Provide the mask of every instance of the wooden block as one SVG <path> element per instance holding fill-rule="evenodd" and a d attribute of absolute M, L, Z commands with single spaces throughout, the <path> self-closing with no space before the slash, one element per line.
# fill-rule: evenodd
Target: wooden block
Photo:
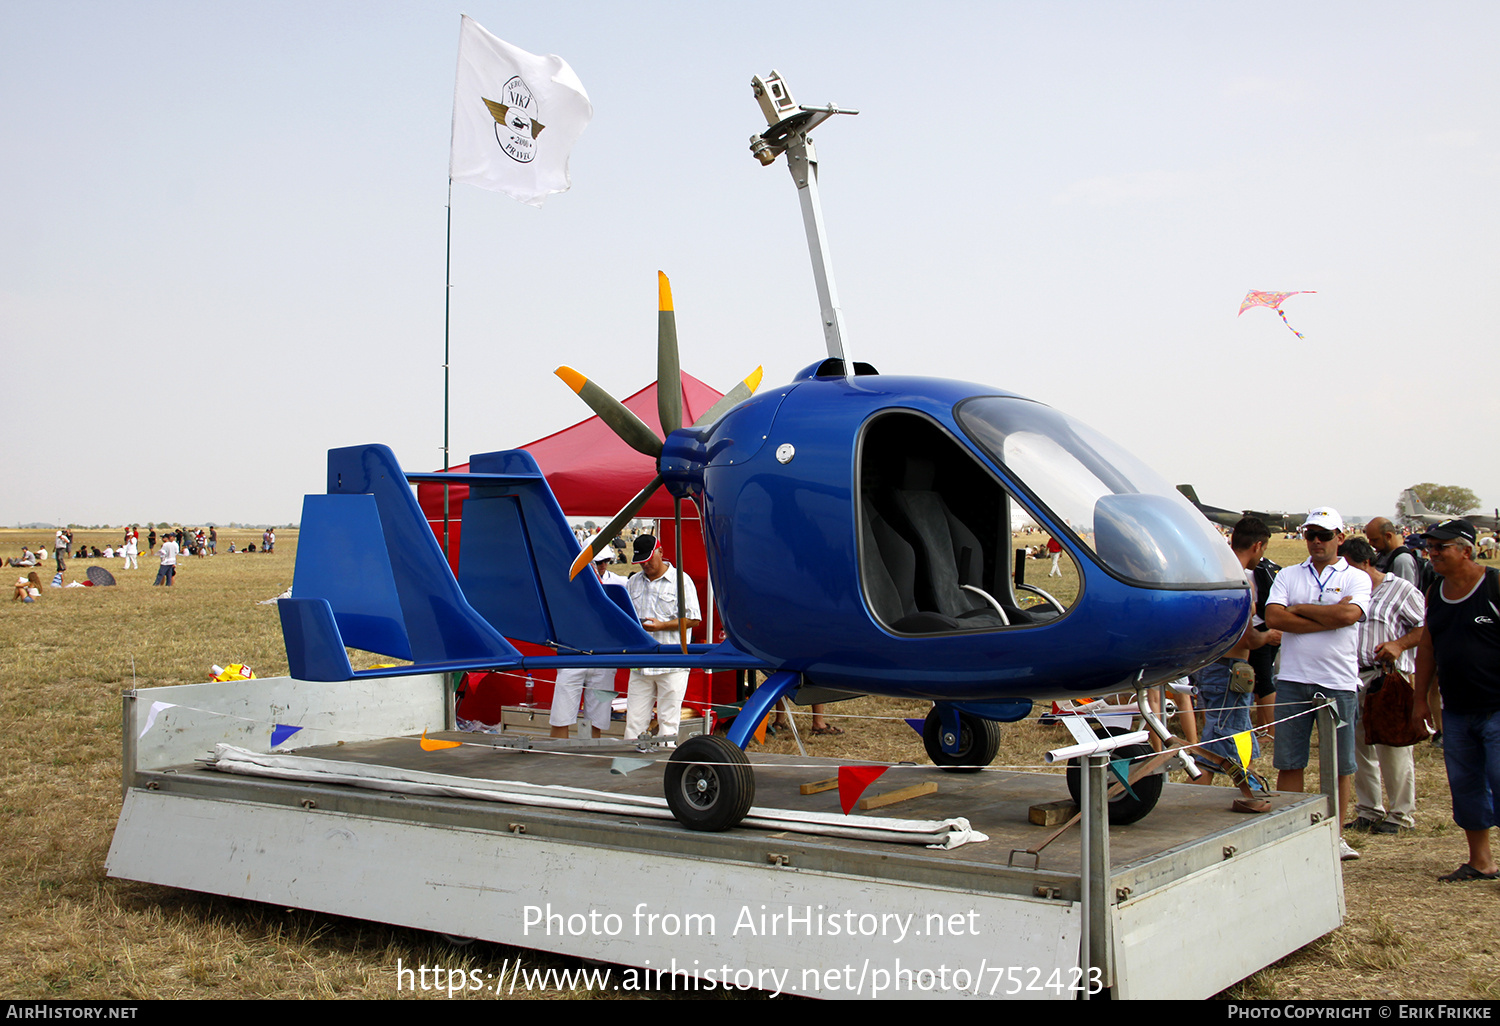
<path fill-rule="evenodd" d="M 838 780 L 836 777 L 802 784 L 799 788 L 799 793 L 803 795 L 815 794 L 834 789 L 838 787 Z"/>
<path fill-rule="evenodd" d="M 937 792 L 938 788 L 936 782 L 929 781 L 884 793 L 876 796 L 861 798 L 856 807 L 862 811 L 873 809 Z"/>
<path fill-rule="evenodd" d="M 1060 799 L 1055 801 L 1037 804 L 1030 807 L 1028 814 L 1029 821 L 1034 825 L 1048 827 L 1060 825 L 1068 820 L 1078 812 L 1077 804 L 1068 799 Z"/>

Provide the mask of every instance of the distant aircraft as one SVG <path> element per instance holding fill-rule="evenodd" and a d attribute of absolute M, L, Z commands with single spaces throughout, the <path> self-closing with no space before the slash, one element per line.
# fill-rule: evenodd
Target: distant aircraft
<path fill-rule="evenodd" d="M 1400 505 L 1404 520 L 1425 526 L 1431 526 L 1453 518 L 1447 514 L 1434 513 L 1428 509 L 1417 494 L 1411 489 L 1406 489 L 1401 494 Z M 1466 514 L 1459 518 L 1468 521 L 1477 529 L 1484 529 L 1494 532 L 1500 530 L 1500 516 L 1477 514 Z"/>
<path fill-rule="evenodd" d="M 1209 521 L 1232 528 L 1239 520 L 1248 515 L 1258 518 L 1274 531 L 1287 531 L 1296 529 L 1304 517 L 1302 513 L 1272 512 L 1251 510 L 1233 511 L 1204 504 L 1199 499 L 1192 484 L 1179 484 L 1176 489 L 1187 498 Z"/>

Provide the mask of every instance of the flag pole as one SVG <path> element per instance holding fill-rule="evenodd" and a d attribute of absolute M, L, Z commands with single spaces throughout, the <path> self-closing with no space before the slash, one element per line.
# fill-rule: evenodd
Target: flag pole
<path fill-rule="evenodd" d="M 450 142 L 448 190 L 446 208 L 444 332 L 443 377 L 444 406 L 443 413 L 443 470 L 445 474 L 450 470 L 449 429 L 449 389 L 451 281 L 451 215 L 453 172 L 453 149 L 457 125 L 457 86 L 450 122 Z M 450 544 L 450 485 L 445 481 L 443 488 L 443 530 L 442 547 L 445 563 L 451 567 Z M 456 63 L 455 82 L 462 65 L 465 15 L 460 14 L 460 45 Z"/>
<path fill-rule="evenodd" d="M 452 470 L 450 443 L 450 351 L 452 186 L 455 179 L 506 194 L 519 201 L 538 207 L 547 195 L 568 190 L 567 158 L 570 149 L 594 113 L 585 90 L 567 63 L 555 55 L 539 57 L 492 36 L 468 16 L 461 14 L 450 137 L 445 298 L 443 450 L 443 472 Z M 451 562 L 451 483 L 443 482 L 443 554 Z M 545 143 L 537 141 L 546 128 Z"/>
<path fill-rule="evenodd" d="M 445 272 L 445 327 L 443 369 L 444 408 L 443 413 L 443 472 L 448 472 L 450 468 L 449 429 L 449 382 L 450 378 L 449 359 L 450 311 L 451 301 L 451 210 L 452 180 L 451 172 L 448 182 Z M 445 562 L 451 563 L 449 534 L 450 520 L 450 485 L 445 482 L 443 488 L 443 551 Z"/>

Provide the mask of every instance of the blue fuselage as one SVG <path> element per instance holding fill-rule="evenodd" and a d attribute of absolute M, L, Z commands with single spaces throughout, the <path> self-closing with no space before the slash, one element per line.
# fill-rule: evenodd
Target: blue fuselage
<path fill-rule="evenodd" d="M 1096 552 L 966 433 L 954 410 L 967 398 L 1010 394 L 963 382 L 878 376 L 821 378 L 810 374 L 748 400 L 704 432 L 674 432 L 660 463 L 671 488 L 694 498 L 703 514 L 709 561 L 727 631 L 739 647 L 773 664 L 801 672 L 812 682 L 894 696 L 965 701 L 1053 698 L 1102 693 L 1178 676 L 1217 657 L 1238 639 L 1248 619 L 1252 596 L 1243 581 L 1185 585 L 1143 584 L 1107 567 Z M 894 411 L 916 415 L 947 434 L 973 460 L 976 482 L 1010 495 L 1041 528 L 1061 542 L 1079 568 L 1079 594 L 1063 614 L 1044 622 L 921 634 L 894 630 L 875 614 L 861 554 L 861 446 L 869 423 Z M 996 547 L 1012 543 L 996 534 Z M 1191 545 L 1214 544 L 1195 536 Z"/>

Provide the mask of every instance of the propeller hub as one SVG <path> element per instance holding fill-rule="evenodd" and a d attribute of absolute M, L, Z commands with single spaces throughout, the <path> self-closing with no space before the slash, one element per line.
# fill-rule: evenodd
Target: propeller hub
<path fill-rule="evenodd" d="M 670 493 L 680 498 L 701 492 L 703 487 L 703 472 L 709 461 L 709 454 L 705 440 L 708 432 L 683 429 L 669 433 L 658 461 L 658 469 Z"/>

